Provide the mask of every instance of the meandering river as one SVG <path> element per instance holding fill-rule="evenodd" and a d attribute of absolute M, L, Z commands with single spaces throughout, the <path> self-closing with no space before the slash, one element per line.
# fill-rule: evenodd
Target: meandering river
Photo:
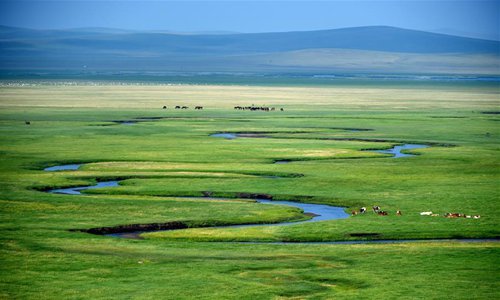
<path fill-rule="evenodd" d="M 392 155 L 392 158 L 398 158 L 416 156 L 413 154 L 402 153 L 401 151 L 405 150 L 409 150 L 426 148 L 430 146 L 423 144 L 403 144 L 401 145 L 397 145 L 392 148 L 388 149 L 380 150 L 364 150 L 366 151 L 370 151 L 379 153 L 390 154 Z M 239 138 L 271 138 L 273 137 L 260 134 L 251 133 L 245 134 L 247 133 L 232 133 L 226 132 L 228 133 L 217 133 L 209 135 L 212 137 L 222 138 L 226 139 L 231 140 Z M 293 161 L 284 159 L 275 161 L 275 163 L 279 164 L 283 164 L 292 162 Z"/>
<path fill-rule="evenodd" d="M 291 201 L 276 201 L 265 199 L 253 199 L 258 203 L 270 205 L 284 205 L 299 208 L 306 214 L 313 216 L 310 219 L 296 222 L 287 222 L 267 224 L 251 224 L 239 225 L 221 226 L 226 228 L 237 227 L 260 226 L 271 226 L 297 224 L 307 222 L 312 222 L 342 219 L 349 217 L 342 207 L 333 206 L 321 204 L 314 204 Z M 84 186 L 80 186 L 49 190 L 48 192 L 56 194 L 81 195 L 81 191 L 92 189 L 115 187 L 119 186 L 119 181 L 104 181 L 98 182 L 94 185 Z M 393 148 L 385 150 L 371 150 L 380 153 L 392 154 L 394 158 L 408 157 L 414 155 L 401 153 L 402 150 L 425 148 L 429 146 L 418 144 L 405 144 L 394 146 Z M 59 171 L 78 170 L 82 164 L 68 164 L 66 165 L 59 165 L 46 168 L 44 170 L 50 172 Z M 109 235 L 126 238 L 137 238 L 140 233 L 153 231 L 152 229 L 143 231 L 130 233 L 130 231 L 124 232 L 115 232 Z M 231 139 L 242 137 L 250 138 L 255 136 L 249 135 L 240 135 L 233 133 L 217 133 L 210 136 Z M 181 198 L 200 199 L 216 199 L 208 197 L 183 197 Z M 274 163 L 286 163 L 291 161 L 285 160 L 281 160 Z M 230 198 L 215 198 L 218 200 L 234 200 Z"/>

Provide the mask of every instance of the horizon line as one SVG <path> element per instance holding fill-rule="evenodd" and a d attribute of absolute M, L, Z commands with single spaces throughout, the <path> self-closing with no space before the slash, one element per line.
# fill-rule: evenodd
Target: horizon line
<path fill-rule="evenodd" d="M 388 25 L 367 25 L 343 27 L 318 29 L 302 30 L 272 31 L 245 32 L 233 31 L 221 29 L 193 31 L 183 31 L 167 29 L 134 29 L 114 27 L 95 26 L 79 27 L 53 28 L 37 28 L 13 26 L 11 25 L 0 24 L 0 27 L 5 27 L 15 29 L 21 29 L 37 31 L 64 31 L 103 29 L 125 31 L 124 34 L 129 33 L 161 33 L 175 35 L 225 35 L 256 34 L 279 33 L 307 32 L 324 31 L 350 29 L 361 28 L 382 27 L 429 33 L 440 35 L 450 36 L 473 39 L 491 41 L 500 42 L 500 39 L 493 39 L 446 33 L 429 30 L 417 29 Z"/>

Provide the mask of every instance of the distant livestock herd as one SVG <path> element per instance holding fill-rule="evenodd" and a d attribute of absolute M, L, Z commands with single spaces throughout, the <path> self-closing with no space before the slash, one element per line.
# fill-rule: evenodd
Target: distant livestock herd
<path fill-rule="evenodd" d="M 274 107 L 261 106 L 257 106 L 251 105 L 253 106 L 235 106 L 234 109 L 237 110 L 241 110 L 260 111 L 274 111 L 278 109 Z M 187 106 L 175 106 L 174 109 L 189 109 L 189 107 Z M 204 107 L 202 106 L 195 106 L 194 110 L 203 110 Z M 161 108 L 165 109 L 168 109 L 168 107 L 166 105 Z M 279 108 L 280 111 L 284 111 L 284 108 Z"/>
<path fill-rule="evenodd" d="M 241 110 L 260 111 L 274 111 L 278 109 L 274 107 L 260 106 L 254 106 L 252 103 L 252 106 L 235 106 L 234 109 L 237 110 Z M 175 109 L 182 109 L 186 110 L 190 108 L 187 106 L 180 106 L 178 105 L 173 108 Z M 195 106 L 194 109 L 197 110 L 202 110 L 205 108 L 202 106 Z M 31 125 L 31 121 L 25 121 L 26 126 L 27 125 Z M 163 109 L 167 109 L 169 108 L 165 105 L 161 108 Z M 280 111 L 284 111 L 284 108 L 279 108 Z"/>
<path fill-rule="evenodd" d="M 178 109 L 189 109 L 189 107 L 187 106 L 176 106 L 173 108 Z M 203 108 L 203 106 L 195 106 L 195 108 L 193 109 L 198 110 L 202 110 Z M 163 106 L 163 109 L 168 109 L 168 107 L 167 106 Z"/>
<path fill-rule="evenodd" d="M 259 106 L 255 106 L 251 105 L 253 106 L 243 106 L 245 107 L 239 106 L 235 106 L 234 109 L 237 110 L 242 110 L 259 111 L 274 111 L 277 109 L 274 107 Z M 280 108 L 280 111 L 284 111 L 284 109 L 282 108 Z"/>
<path fill-rule="evenodd" d="M 446 218 L 469 218 L 478 219 L 482 217 L 479 215 L 468 215 L 460 213 L 447 213 L 443 215 Z M 382 216 L 387 216 L 388 212 L 384 211 L 378 206 L 373 206 L 372 209 L 375 214 Z M 358 210 L 353 210 L 351 213 L 352 217 L 359 214 L 363 214 L 367 212 L 367 208 L 366 207 L 362 207 Z M 431 211 L 426 211 L 428 212 L 421 212 L 420 215 L 423 216 L 441 216 L 438 214 L 436 214 Z M 399 210 L 397 210 L 395 215 L 402 216 L 402 212 Z"/>

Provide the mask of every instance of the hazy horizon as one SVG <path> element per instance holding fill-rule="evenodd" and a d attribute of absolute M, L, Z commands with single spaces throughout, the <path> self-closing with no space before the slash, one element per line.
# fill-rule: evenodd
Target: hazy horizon
<path fill-rule="evenodd" d="M 139 1 L 132 0 L 112 1 L 88 1 L 0 0 L 0 15 L 1 25 L 34 29 L 57 29 L 104 28 L 140 31 L 161 31 L 179 33 L 215 32 L 220 33 L 246 33 L 308 31 L 370 26 L 387 26 L 491 40 L 500 40 L 500 3 L 496 1 L 306 1 Z"/>
<path fill-rule="evenodd" d="M 444 30 L 427 30 L 407 28 L 385 25 L 357 26 L 348 27 L 328 28 L 309 30 L 299 30 L 279 31 L 257 32 L 242 32 L 218 30 L 190 31 L 177 31 L 166 29 L 145 29 L 141 30 L 137 29 L 129 29 L 113 27 L 105 27 L 93 26 L 83 27 L 61 28 L 40 28 L 20 27 L 7 25 L 0 23 L 0 26 L 21 29 L 46 31 L 82 31 L 87 30 L 91 31 L 93 30 L 98 31 L 100 30 L 114 32 L 112 31 L 127 33 L 163 33 L 177 35 L 196 35 L 211 34 L 216 35 L 247 34 L 270 33 L 302 32 L 326 31 L 331 30 L 356 28 L 373 27 L 388 27 L 411 30 L 448 35 L 460 37 L 496 41 L 500 41 L 500 39 L 493 39 L 485 37 L 476 37 L 465 34 L 455 33 Z"/>

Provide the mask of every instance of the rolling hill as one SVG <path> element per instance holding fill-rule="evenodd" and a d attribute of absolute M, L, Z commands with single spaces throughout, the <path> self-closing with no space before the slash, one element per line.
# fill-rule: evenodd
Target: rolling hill
<path fill-rule="evenodd" d="M 383 26 L 362 27 L 315 31 L 243 34 L 176 34 L 157 32 L 141 32 L 115 29 L 93 28 L 66 30 L 37 30 L 0 26 L 0 69 L 5 70 L 81 70 L 199 72 L 207 71 L 248 72 L 313 72 L 326 73 L 337 72 L 414 73 L 500 74 L 500 42 L 454 36 Z"/>

